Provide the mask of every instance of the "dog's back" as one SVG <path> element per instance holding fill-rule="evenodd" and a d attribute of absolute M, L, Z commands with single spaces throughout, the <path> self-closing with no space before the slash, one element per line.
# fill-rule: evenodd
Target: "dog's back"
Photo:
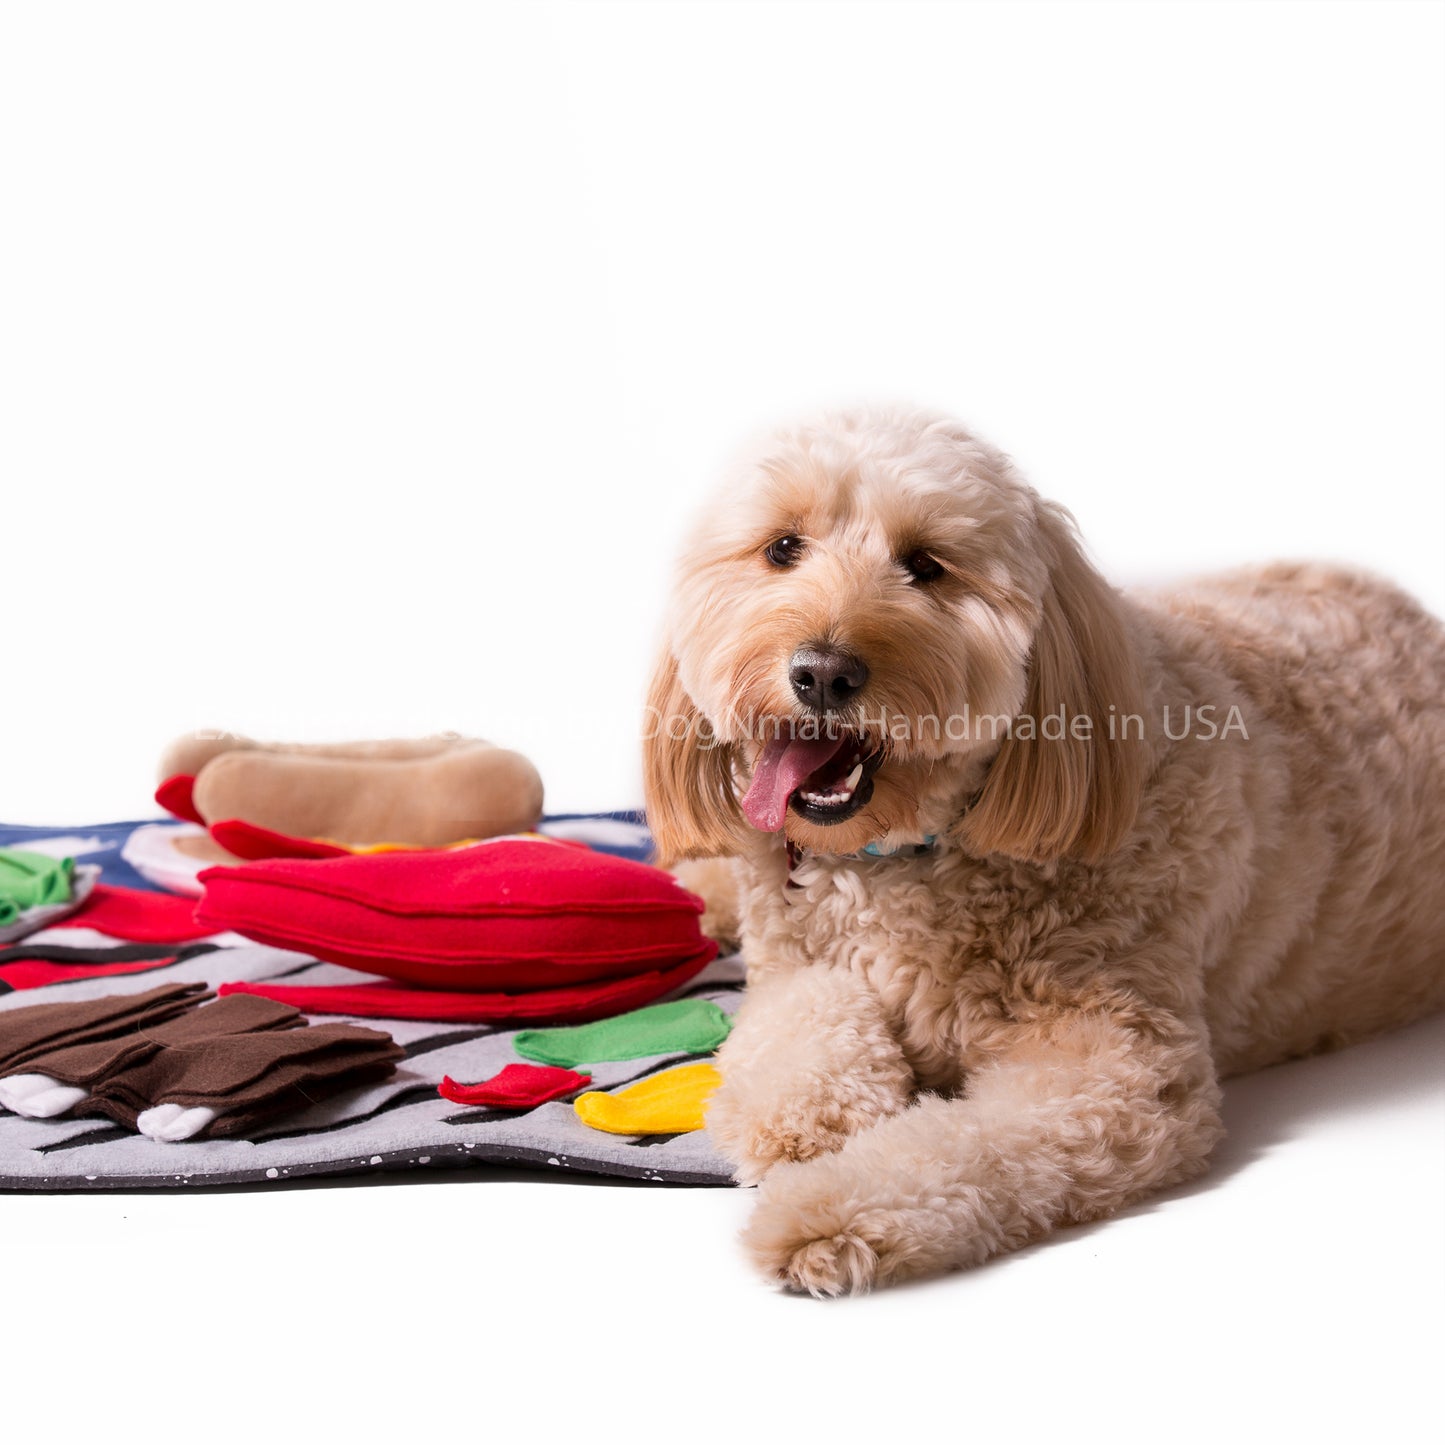
<path fill-rule="evenodd" d="M 1202 581 L 1150 605 L 1191 637 L 1238 689 L 1249 742 L 1236 741 L 1244 796 L 1254 807 L 1249 903 L 1210 971 L 1209 992 L 1216 1053 L 1222 1072 L 1235 1072 L 1364 1038 L 1445 1005 L 1445 627 L 1399 589 L 1362 573 L 1314 565 L 1280 565 Z"/>

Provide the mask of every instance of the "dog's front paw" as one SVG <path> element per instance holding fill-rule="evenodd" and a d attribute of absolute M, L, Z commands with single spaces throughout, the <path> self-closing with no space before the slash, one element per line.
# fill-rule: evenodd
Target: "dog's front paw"
<path fill-rule="evenodd" d="M 717 1058 L 723 1081 L 708 1107 L 707 1127 L 715 1147 L 735 1166 L 735 1177 L 743 1184 L 757 1184 L 778 1164 L 830 1157 L 851 1137 L 909 1106 L 915 1085 L 913 1072 L 888 1026 L 880 1002 L 866 981 L 844 970 L 821 966 L 749 977 L 749 993 Z"/>
<path fill-rule="evenodd" d="M 865 1221 L 849 1199 L 831 1200 L 810 1186 L 808 1176 L 819 1166 L 797 1165 L 778 1168 L 762 1187 L 757 1207 L 742 1236 L 744 1246 L 768 1281 L 822 1298 L 865 1293 L 880 1279 L 880 1241 L 874 1221 Z"/>
<path fill-rule="evenodd" d="M 729 1087 L 726 1081 L 710 1102 L 706 1118 L 707 1131 L 716 1147 L 734 1166 L 734 1177 L 741 1185 L 759 1184 L 777 1164 L 806 1161 L 837 1150 L 852 1132 L 871 1123 L 874 1118 L 836 1097 L 818 1103 L 800 1097 L 761 1101 L 749 1098 L 745 1087 Z"/>

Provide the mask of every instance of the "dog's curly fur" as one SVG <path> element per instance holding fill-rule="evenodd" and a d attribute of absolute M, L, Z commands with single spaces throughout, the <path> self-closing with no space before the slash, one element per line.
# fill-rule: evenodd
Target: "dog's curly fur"
<path fill-rule="evenodd" d="M 1363 1038 L 1445 1005 L 1445 629 L 1404 594 L 1366 575 L 1319 565 L 1276 565 L 1197 583 L 1167 595 L 1120 595 L 1087 562 L 1066 513 L 1036 496 L 1004 457 L 946 418 L 884 409 L 834 415 L 783 434 L 732 478 L 681 559 L 667 640 L 649 698 L 656 726 L 645 748 L 649 817 L 664 859 L 734 856 L 749 991 L 727 1044 L 707 1127 L 743 1181 L 762 1185 L 745 1242 L 767 1276 L 822 1296 L 969 1265 L 1201 1173 L 1218 1138 L 1221 1077 Z M 794 648 L 821 640 L 866 657 L 872 676 L 840 720 L 886 748 L 869 801 L 852 818 L 824 826 L 789 811 L 785 837 L 748 827 L 737 800 L 760 753 L 756 719 L 796 716 L 787 670 Z M 1092 720 L 1089 737 L 936 736 L 921 726 L 897 739 L 886 720 L 985 714 L 1040 719 L 1059 712 Z M 768 544 L 789 533 L 802 541 L 793 566 L 768 559 Z M 922 549 L 944 570 L 921 582 L 899 563 Z M 1108 737 L 1108 718 L 1142 717 L 1123 737 Z"/>

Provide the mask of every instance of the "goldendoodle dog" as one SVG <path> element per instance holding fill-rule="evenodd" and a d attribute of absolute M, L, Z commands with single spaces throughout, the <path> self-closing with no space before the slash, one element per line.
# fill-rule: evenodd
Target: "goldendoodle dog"
<path fill-rule="evenodd" d="M 729 481 L 680 560 L 664 653 L 651 690 L 645 763 L 649 817 L 663 859 L 732 857 L 748 983 L 707 1125 L 741 1181 L 762 1185 L 744 1241 L 767 1276 L 824 1296 L 977 1263 L 1201 1173 L 1220 1134 L 1220 1077 L 1359 1040 L 1445 1005 L 1445 628 L 1386 582 L 1330 566 L 1276 564 L 1153 595 L 1116 592 L 1086 559 L 1068 515 L 1026 486 L 1008 459 L 947 418 L 889 410 L 835 415 L 779 436 Z"/>

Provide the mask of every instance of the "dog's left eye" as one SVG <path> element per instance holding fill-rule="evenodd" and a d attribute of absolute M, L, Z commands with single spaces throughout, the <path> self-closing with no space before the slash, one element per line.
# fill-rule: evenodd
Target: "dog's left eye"
<path fill-rule="evenodd" d="M 800 559 L 804 550 L 803 540 L 795 534 L 788 534 L 773 541 L 765 550 L 765 555 L 772 564 L 779 567 L 789 567 Z"/>
<path fill-rule="evenodd" d="M 915 582 L 924 583 L 931 582 L 942 576 L 944 569 L 940 563 L 926 551 L 915 550 L 900 559 L 900 564 Z"/>

